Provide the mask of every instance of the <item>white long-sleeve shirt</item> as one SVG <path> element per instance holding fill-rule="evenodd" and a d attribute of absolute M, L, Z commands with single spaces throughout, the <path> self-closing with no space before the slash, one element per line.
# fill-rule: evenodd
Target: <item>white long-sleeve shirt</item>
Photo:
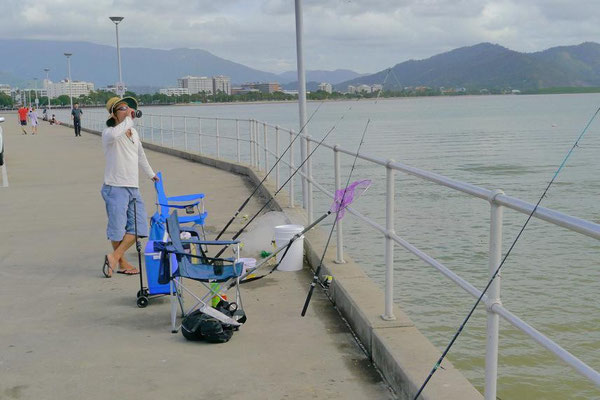
<path fill-rule="evenodd" d="M 149 178 L 153 178 L 155 174 L 148 162 L 142 146 L 141 141 L 137 132 L 133 127 L 133 121 L 130 117 L 126 117 L 126 119 L 118 125 L 114 127 L 107 127 L 102 134 L 102 144 L 106 162 L 104 178 L 104 183 L 107 185 L 123 187 L 139 187 L 139 176 L 138 167 L 142 169 Z M 131 129 L 132 134 L 130 138 L 126 134 L 127 129 Z"/>

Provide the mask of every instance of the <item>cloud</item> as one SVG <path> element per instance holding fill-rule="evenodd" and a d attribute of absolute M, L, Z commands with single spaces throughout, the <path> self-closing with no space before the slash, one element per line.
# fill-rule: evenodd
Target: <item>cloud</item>
<path fill-rule="evenodd" d="M 574 44 L 596 39 L 600 17 L 596 16 L 597 7 L 596 0 L 579 0 L 576 5 L 562 0 L 399 0 L 303 0 L 305 60 L 307 69 L 326 69 L 347 68 L 362 72 L 373 72 L 409 59 L 425 58 L 458 47 L 489 41 L 519 51 L 538 51 L 552 46 Z M 184 47 L 205 49 L 219 56 L 260 69 L 277 72 L 294 68 L 296 60 L 294 2 L 289 0 L 231 0 L 225 1 L 203 0 L 171 0 L 167 3 L 163 0 L 81 0 L 75 3 L 70 0 L 3 0 L 3 22 L 0 26 L 0 37 L 58 40 L 78 40 L 111 45 L 115 43 L 114 25 L 107 18 L 112 15 L 124 16 L 125 20 L 118 26 L 122 47 L 145 47 L 167 49 Z"/>

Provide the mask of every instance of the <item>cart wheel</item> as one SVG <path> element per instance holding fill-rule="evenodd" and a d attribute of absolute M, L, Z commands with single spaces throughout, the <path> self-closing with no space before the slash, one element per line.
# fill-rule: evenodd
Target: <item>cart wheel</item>
<path fill-rule="evenodd" d="M 144 296 L 141 296 L 137 298 L 137 302 L 136 302 L 138 307 L 141 308 L 145 308 L 148 304 L 148 298 Z"/>
<path fill-rule="evenodd" d="M 139 290 L 136 295 L 136 298 L 145 297 L 147 297 L 149 293 L 148 294 L 148 290 Z"/>
<path fill-rule="evenodd" d="M 136 295 L 136 298 L 140 298 L 142 296 L 142 292 L 143 291 L 139 290 Z"/>

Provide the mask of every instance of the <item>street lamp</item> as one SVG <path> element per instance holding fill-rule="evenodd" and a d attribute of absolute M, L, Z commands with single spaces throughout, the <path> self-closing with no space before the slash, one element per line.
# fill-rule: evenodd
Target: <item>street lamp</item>
<path fill-rule="evenodd" d="M 72 55 L 72 53 L 64 53 L 67 59 L 68 71 L 69 88 L 69 92 L 71 111 L 73 108 L 72 90 L 71 71 L 70 62 L 70 58 Z"/>
<path fill-rule="evenodd" d="M 35 101 L 36 107 L 40 106 L 39 105 L 39 101 L 38 96 L 37 85 L 38 79 L 36 76 L 34 79 Z"/>
<path fill-rule="evenodd" d="M 51 106 L 49 92 L 49 73 L 50 69 L 48 68 L 44 68 L 44 70 L 46 73 L 46 90 L 48 106 L 48 114 L 50 114 Z"/>
<path fill-rule="evenodd" d="M 115 23 L 116 31 L 117 54 L 118 58 L 118 66 L 119 80 L 117 84 L 117 94 L 121 97 L 123 96 L 124 88 L 122 77 L 121 61 L 119 41 L 118 24 L 125 18 L 123 17 L 114 16 L 108 18 Z"/>

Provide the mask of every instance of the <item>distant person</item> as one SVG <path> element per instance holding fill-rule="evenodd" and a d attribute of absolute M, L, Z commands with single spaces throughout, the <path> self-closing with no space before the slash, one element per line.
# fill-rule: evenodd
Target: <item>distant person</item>
<path fill-rule="evenodd" d="M 48 121 L 48 117 L 47 108 L 44 108 L 43 111 L 42 120 L 44 121 Z"/>
<path fill-rule="evenodd" d="M 71 112 L 71 117 L 73 121 L 75 136 L 81 136 L 81 119 L 82 111 L 79 107 L 79 103 L 75 103 L 73 108 Z"/>
<path fill-rule="evenodd" d="M 107 127 L 102 133 L 102 144 L 106 162 L 104 177 L 104 183 L 101 190 L 101 194 L 105 202 L 108 220 L 107 227 L 107 237 L 111 242 L 113 252 L 106 255 L 104 260 L 103 273 L 109 279 L 114 272 L 127 275 L 139 275 L 139 270 L 129 263 L 125 257 L 125 253 L 135 242 L 135 235 L 136 231 L 133 201 L 136 205 L 137 217 L 137 233 L 139 237 L 148 237 L 147 213 L 139 189 L 139 168 L 143 171 L 148 178 L 155 182 L 159 180 L 148 162 L 138 133 L 133 126 L 132 112 L 137 110 L 137 101 L 131 97 L 111 97 L 105 105 L 110 116 L 106 123 Z"/>
<path fill-rule="evenodd" d="M 18 113 L 21 126 L 23 133 L 21 134 L 25 135 L 27 134 L 27 130 L 26 130 L 25 126 L 27 126 L 27 122 L 28 108 L 24 106 L 22 106 L 22 107 L 18 109 Z"/>
<path fill-rule="evenodd" d="M 55 114 L 52 114 L 52 116 L 49 121 L 50 124 L 53 125 L 60 125 L 61 123 L 60 121 L 56 120 Z"/>
<path fill-rule="evenodd" d="M 32 107 L 29 112 L 28 115 L 32 129 L 32 135 L 37 135 L 38 117 L 37 112 L 35 108 L 36 107 Z"/>

